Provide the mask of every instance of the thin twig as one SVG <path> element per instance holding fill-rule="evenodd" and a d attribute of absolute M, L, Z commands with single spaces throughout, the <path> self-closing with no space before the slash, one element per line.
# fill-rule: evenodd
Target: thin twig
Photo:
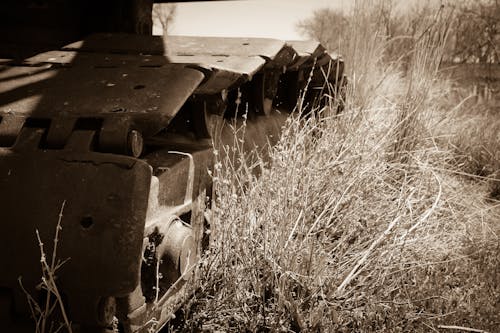
<path fill-rule="evenodd" d="M 54 246 L 51 259 L 50 260 L 51 263 L 49 267 L 43 243 L 38 228 L 35 231 L 40 251 L 40 259 L 42 274 L 42 281 L 40 285 L 41 288 L 46 290 L 47 294 L 43 310 L 38 303 L 27 291 L 23 286 L 21 282 L 21 278 L 19 278 L 19 283 L 23 291 L 26 295 L 32 314 L 33 318 L 36 322 L 36 332 L 45 333 L 47 328 L 47 321 L 57 306 L 59 306 L 64 323 L 60 325 L 67 327 L 69 333 L 72 333 L 71 323 L 67 316 L 62 298 L 56 284 L 56 277 L 55 273 L 68 259 L 65 260 L 61 263 L 57 258 L 57 249 L 59 241 L 59 231 L 62 230 L 62 221 L 63 213 L 66 201 L 64 201 L 60 209 L 58 221 L 53 242 Z M 56 299 L 53 305 L 51 303 L 52 295 L 54 295 Z M 53 329 L 53 322 L 50 328 L 51 332 Z M 57 330 L 58 332 L 61 328 L 60 326 Z"/>
<path fill-rule="evenodd" d="M 41 312 L 37 302 L 33 298 L 28 291 L 27 291 L 22 283 L 22 279 L 21 275 L 18 279 L 18 282 L 22 290 L 26 296 L 32 317 L 35 320 Z M 39 321 L 38 319 L 37 322 L 35 329 L 35 332 L 38 333 L 40 332 L 40 328 Z"/>
<path fill-rule="evenodd" d="M 37 228 L 36 235 L 38 240 L 40 251 L 41 258 L 42 274 L 42 284 L 46 286 L 48 294 L 46 300 L 43 313 L 41 315 L 41 329 L 40 329 L 42 333 L 46 332 L 46 326 L 47 320 L 50 314 L 50 299 L 51 299 L 50 295 L 51 291 L 48 285 L 46 275 L 50 268 L 47 263 L 46 258 L 45 250 L 44 249 L 44 245 L 41 239 L 38 229 Z"/>
<path fill-rule="evenodd" d="M 479 329 L 470 328 L 461 326 L 449 325 L 438 325 L 438 328 L 445 329 L 449 329 L 460 330 L 470 332 L 484 333 L 488 333 L 487 331 Z"/>
<path fill-rule="evenodd" d="M 54 245 L 52 261 L 50 275 L 52 278 L 53 289 L 52 291 L 55 296 L 60 307 L 61 313 L 69 333 L 72 333 L 71 323 L 69 320 L 65 310 L 63 301 L 55 282 L 55 268 L 59 265 L 56 265 L 57 261 L 56 260 L 57 251 L 57 247 L 59 239 L 59 231 L 62 230 L 62 221 L 63 213 L 66 202 L 66 200 L 64 200 L 61 206 L 54 240 Z"/>

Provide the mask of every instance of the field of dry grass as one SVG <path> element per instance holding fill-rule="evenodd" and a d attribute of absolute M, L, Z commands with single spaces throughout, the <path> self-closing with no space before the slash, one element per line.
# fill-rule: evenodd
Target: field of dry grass
<path fill-rule="evenodd" d="M 195 281 L 196 291 L 170 324 L 171 331 L 192 332 L 500 332 L 500 115 L 497 102 L 480 100 L 440 71 L 440 62 L 446 43 L 450 21 L 442 7 L 419 23 L 418 34 L 405 54 L 396 61 L 384 57 L 392 42 L 381 38 L 372 5 L 377 0 L 360 0 L 355 7 L 345 45 L 339 45 L 345 58 L 349 79 L 344 111 L 338 114 L 336 101 L 304 117 L 299 109 L 287 119 L 281 137 L 264 158 L 256 151 L 248 152 L 243 137 L 245 126 L 235 129 L 235 147 L 214 152 L 217 162 L 212 172 L 215 195 L 209 209 L 210 241 L 200 264 L 200 273 Z M 29 305 L 36 322 L 36 332 L 47 332 L 49 313 L 60 307 L 64 322 L 60 328 L 70 326 L 56 283 L 56 272 L 61 264 L 55 259 L 63 208 L 63 204 L 56 229 L 52 256 L 46 256 L 43 243 L 37 232 L 41 252 L 42 286 L 55 296 L 54 302 L 49 296 L 41 306 L 26 292 Z"/>
<path fill-rule="evenodd" d="M 211 211 L 211 241 L 203 261 L 201 278 L 195 297 L 182 308 L 182 319 L 171 328 L 180 331 L 209 331 L 238 332 L 242 331 L 365 332 L 443 332 L 476 331 L 498 332 L 500 323 L 500 114 L 486 105 L 459 99 L 451 91 L 453 83 L 439 76 L 439 57 L 447 31 L 446 16 L 430 18 L 414 46 L 406 72 L 398 64 L 383 62 L 384 44 L 377 38 L 376 27 L 371 24 L 369 7 L 359 7 L 344 54 L 350 78 L 347 104 L 343 113 L 334 116 L 327 107 L 308 119 L 295 114 L 287 122 L 280 140 L 266 162 L 245 154 L 237 146 L 230 153 L 242 162 L 221 158 L 217 164 L 213 176 L 217 196 Z M 252 168 L 259 168 L 260 177 L 256 178 Z"/>

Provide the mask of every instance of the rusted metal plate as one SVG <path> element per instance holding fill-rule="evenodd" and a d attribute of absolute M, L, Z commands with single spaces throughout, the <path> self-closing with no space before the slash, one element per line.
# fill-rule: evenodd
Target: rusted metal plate
<path fill-rule="evenodd" d="M 49 63 L 46 68 L 32 67 L 13 67 L 0 73 L 0 78 L 3 82 L 0 88 L 0 114 L 15 114 L 35 118 L 51 118 L 59 116 L 117 118 L 128 118 L 132 126 L 139 130 L 146 136 L 152 135 L 165 127 L 192 93 L 204 79 L 204 74 L 198 70 L 174 64 L 166 64 L 159 67 L 153 66 L 122 65 L 110 62 L 108 66 L 94 65 L 90 60 L 87 65 L 81 64 L 77 66 L 51 68 Z"/>
<path fill-rule="evenodd" d="M 112 66 L 116 67 L 129 66 L 152 67 L 159 67 L 172 62 L 162 55 L 151 55 L 129 54 L 120 54 L 96 52 L 85 52 L 53 50 L 47 52 L 41 53 L 24 60 L 23 64 L 31 66 L 39 66 L 43 64 L 52 64 L 66 66 L 75 66 L 84 65 L 98 67 L 108 67 Z"/>
<path fill-rule="evenodd" d="M 18 105 L 30 104 L 35 105 L 40 101 L 42 97 L 34 92 L 31 87 L 42 81 L 48 80 L 54 77 L 56 73 L 50 66 L 30 67 L 17 67 L 4 66 L 0 72 L 0 146 L 10 146 L 14 143 L 19 132 L 23 126 L 26 119 L 26 112 L 15 112 L 19 109 L 15 106 Z"/>
<path fill-rule="evenodd" d="M 316 62 L 317 66 L 325 66 L 330 64 L 333 60 L 329 54 L 325 52 L 322 56 L 318 57 Z"/>
<path fill-rule="evenodd" d="M 122 34 L 95 34 L 82 41 L 68 45 L 63 50 L 78 51 L 81 56 L 56 53 L 39 56 L 29 59 L 30 62 L 55 62 L 66 64 L 85 61 L 86 55 L 90 52 L 146 55 L 153 55 L 144 59 L 159 66 L 164 62 L 155 56 L 165 54 L 170 62 L 194 65 L 210 70 L 210 74 L 196 92 L 202 94 L 212 94 L 217 93 L 224 89 L 229 89 L 241 84 L 246 81 L 263 68 L 274 68 L 281 69 L 292 63 L 296 56 L 296 52 L 282 41 L 268 38 L 231 38 L 209 37 L 170 36 L 164 38 L 156 36 L 142 36 Z M 108 56 L 110 62 L 116 62 L 120 57 L 114 54 Z M 133 62 L 122 57 L 123 61 Z"/>
<path fill-rule="evenodd" d="M 305 40 L 296 40 L 294 41 L 286 41 L 286 43 L 290 45 L 297 53 L 300 57 L 309 56 L 316 57 L 324 53 L 325 49 L 320 43 L 316 41 Z"/>
<path fill-rule="evenodd" d="M 157 55 L 161 55 L 165 54 L 165 44 L 162 36 L 151 36 L 134 34 L 114 33 L 97 33 L 89 36 L 84 40 L 72 43 L 63 47 L 64 50 L 95 52 L 123 53 L 136 54 Z"/>
<path fill-rule="evenodd" d="M 158 55 L 166 54 L 167 55 L 218 55 L 227 56 L 232 55 L 245 56 L 261 56 L 267 59 L 273 59 L 285 45 L 285 41 L 267 38 L 252 38 L 218 37 L 178 36 L 153 36 L 113 33 L 99 33 L 88 36 L 85 40 L 72 43 L 63 47 L 64 50 L 92 52 L 118 53 L 133 54 Z"/>
<path fill-rule="evenodd" d="M 287 45 L 288 44 L 297 52 L 297 56 L 292 64 L 289 66 L 290 70 L 296 70 L 300 67 L 305 65 L 310 66 L 314 65 L 314 60 L 321 57 L 326 53 L 326 49 L 318 42 L 314 41 L 287 41 Z"/>
<path fill-rule="evenodd" d="M 233 56 L 252 57 L 259 56 L 265 59 L 267 63 L 276 66 L 285 66 L 291 63 L 296 54 L 293 50 L 280 40 L 265 38 L 206 37 L 176 36 L 168 36 L 165 39 L 169 56 L 197 56 L 201 55 L 220 56 Z"/>
<path fill-rule="evenodd" d="M 0 104 L 4 105 L 7 100 L 17 100 L 28 97 L 32 92 L 31 86 L 40 82 L 53 78 L 57 73 L 49 64 L 36 67 L 20 66 L 4 66 L 0 72 Z M 7 96 L 6 92 L 10 92 L 9 96 Z M 9 110 L 1 109 L 5 112 Z"/>
<path fill-rule="evenodd" d="M 93 297 L 125 294 L 132 291 L 138 283 L 142 250 L 143 234 L 151 177 L 151 169 L 145 162 L 122 156 L 87 152 L 55 151 L 37 151 L 21 150 L 21 145 L 13 150 L 0 148 L 0 203 L 2 232 L 0 241 L 5 251 L 0 251 L 0 265 L 9 268 L 0 273 L 0 287 L 18 289 L 18 277 L 23 275 L 23 284 L 31 292 L 40 281 L 40 254 L 35 230 L 39 231 L 47 255 L 52 254 L 52 246 L 60 209 L 65 201 L 57 253 L 59 260 L 70 259 L 57 271 L 58 285 L 72 303 L 82 294 Z"/>
<path fill-rule="evenodd" d="M 20 131 L 23 126 L 25 121 L 25 117 L 9 114 L 3 114 L 0 124 L 0 146 L 9 147 L 13 145 Z"/>
<path fill-rule="evenodd" d="M 262 58 L 257 56 L 253 57 L 235 56 L 223 56 L 201 55 L 172 55 L 167 58 L 173 63 L 194 64 L 201 66 L 240 74 L 241 75 L 245 75 L 250 77 L 259 71 L 264 65 L 266 61 Z"/>
<path fill-rule="evenodd" d="M 166 36 L 168 55 L 203 55 L 228 56 L 232 55 L 243 56 L 260 56 L 272 60 L 285 45 L 284 41 L 266 38 L 246 38 L 224 37 L 206 37 L 184 36 Z"/>
<path fill-rule="evenodd" d="M 202 55 L 219 56 L 232 56 L 253 57 L 258 56 L 262 57 L 268 61 L 277 60 L 286 56 L 288 63 L 295 55 L 292 49 L 286 45 L 284 41 L 266 38 L 246 38 L 224 37 L 203 37 L 181 36 L 152 36 L 125 34 L 94 34 L 81 41 L 67 45 L 62 49 L 71 51 L 113 53 L 154 55 L 183 56 L 198 56 Z"/>
<path fill-rule="evenodd" d="M 209 95 L 219 93 L 224 90 L 230 89 L 237 86 L 242 83 L 247 81 L 249 78 L 249 76 L 233 72 L 219 70 L 214 68 L 210 69 L 211 73 L 208 77 L 208 79 L 201 84 L 195 92 L 195 93 L 200 94 L 207 94 Z"/>
<path fill-rule="evenodd" d="M 212 182 L 207 172 L 213 164 L 213 150 L 194 141 L 191 145 L 176 146 L 165 142 L 161 143 L 161 138 L 157 138 L 156 143 L 160 143 L 163 149 L 157 150 L 145 156 L 144 160 L 153 167 L 153 174 L 158 177 L 160 189 L 159 192 L 159 203 L 164 206 L 173 206 L 182 204 L 186 194 L 187 183 L 191 160 L 194 165 L 193 186 L 194 190 L 190 199 L 194 201 L 200 190 L 205 188 Z M 185 154 L 171 153 L 175 150 L 180 150 Z"/>
<path fill-rule="evenodd" d="M 70 51 L 61 51 L 57 50 L 55 51 L 50 51 L 38 54 L 23 61 L 28 65 L 34 65 L 42 63 L 46 63 L 65 64 L 63 65 L 74 63 L 77 59 L 78 52 Z"/>
<path fill-rule="evenodd" d="M 225 89 L 232 89 L 251 79 L 265 64 L 265 60 L 261 57 L 221 56 L 200 55 L 188 56 L 182 56 L 174 55 L 169 57 L 169 60 L 175 63 L 182 63 L 188 65 L 193 65 L 202 69 L 211 71 L 206 75 L 207 79 L 200 85 L 196 91 L 199 94 L 213 94 L 218 93 Z"/>
<path fill-rule="evenodd" d="M 296 55 L 294 51 L 282 41 L 268 38 L 201 37 L 181 36 L 169 36 L 165 37 L 122 34 L 93 34 L 84 40 L 70 44 L 64 47 L 64 50 L 87 52 L 120 53 L 125 54 L 167 55 L 170 58 L 180 56 L 204 56 L 227 57 L 231 56 L 250 57 L 262 57 L 267 61 L 279 66 L 288 65 Z M 237 61 L 240 65 L 241 66 L 242 61 Z"/>
<path fill-rule="evenodd" d="M 54 50 L 52 51 L 41 53 L 25 60 L 23 64 L 34 66 L 45 64 L 59 64 L 65 66 L 84 64 L 99 66 L 114 66 L 133 65 L 147 67 L 159 67 L 171 63 L 188 64 L 200 65 L 209 68 L 215 68 L 232 72 L 239 73 L 250 76 L 254 74 L 265 64 L 265 60 L 258 56 L 251 57 L 239 56 L 223 56 L 201 55 L 172 55 L 167 57 L 162 55 L 137 55 L 123 54 L 101 53 L 89 53 L 83 52 Z"/>
<path fill-rule="evenodd" d="M 110 54 L 85 52 L 65 51 L 49 51 L 35 56 L 25 60 L 24 64 L 31 66 L 37 66 L 45 64 L 54 64 L 64 66 L 69 66 L 92 65 L 96 67 L 119 66 L 160 67 L 172 63 L 183 64 L 189 67 L 200 67 L 200 70 L 205 73 L 206 78 L 201 85 L 197 88 L 196 93 L 205 94 L 214 94 L 242 83 L 248 80 L 264 66 L 265 60 L 258 56 L 253 57 L 231 56 L 221 56 L 199 55 L 192 56 L 174 55 L 169 57 L 158 55 Z"/>

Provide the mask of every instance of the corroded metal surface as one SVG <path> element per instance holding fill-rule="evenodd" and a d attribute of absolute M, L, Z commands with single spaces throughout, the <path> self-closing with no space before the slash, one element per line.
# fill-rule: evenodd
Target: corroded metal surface
<path fill-rule="evenodd" d="M 263 67 L 266 61 L 262 57 L 256 56 L 252 57 L 238 56 L 188 55 L 179 55 L 175 54 L 166 56 L 162 55 L 146 55 L 99 53 L 87 52 L 65 51 L 56 50 L 42 53 L 24 60 L 23 64 L 30 66 L 40 66 L 44 64 L 54 64 L 63 66 L 90 65 L 95 67 L 128 66 L 132 66 L 158 68 L 170 63 L 190 65 L 206 69 L 206 72 L 214 72 L 213 74 L 209 73 L 211 83 L 204 82 L 198 88 L 198 92 L 204 93 L 205 91 L 218 92 L 229 87 L 241 78 L 248 80 Z"/>
<path fill-rule="evenodd" d="M 307 65 L 311 66 L 318 57 L 322 57 L 326 52 L 326 50 L 319 42 L 313 41 L 287 41 L 288 44 L 297 52 L 297 56 L 294 61 L 290 66 L 290 68 L 295 70 L 302 66 Z"/>
<path fill-rule="evenodd" d="M 162 36 L 148 36 L 131 34 L 109 33 L 97 33 L 86 37 L 84 40 L 78 41 L 67 45 L 62 48 L 65 50 L 91 52 L 114 53 L 136 54 L 153 55 L 161 55 L 165 54 L 165 44 Z"/>
<path fill-rule="evenodd" d="M 25 287 L 36 295 L 35 285 L 40 281 L 40 254 L 34 230 L 39 230 L 47 254 L 52 253 L 52 243 L 61 205 L 65 202 L 60 240 L 58 247 L 58 256 L 61 260 L 71 258 L 58 272 L 58 281 L 72 307 L 71 314 L 75 321 L 82 319 L 91 321 L 97 312 L 89 314 L 85 307 L 98 302 L 101 296 L 126 294 L 132 291 L 138 282 L 143 233 L 151 175 L 150 167 L 144 162 L 129 157 L 87 152 L 81 139 L 75 138 L 73 148 L 60 151 L 39 151 L 37 147 L 43 131 L 36 129 L 24 129 L 13 149 L 0 149 L 0 192 L 2 212 L 2 234 L 10 237 L 2 237 L 2 247 L 8 251 L 0 251 L 0 261 L 7 270 L 3 270 L 0 279 L 0 286 L 16 289 L 18 285 L 18 277 L 22 274 Z M 20 302 L 26 302 L 21 294 Z"/>
<path fill-rule="evenodd" d="M 221 37 L 202 37 L 180 36 L 168 36 L 166 39 L 167 50 L 169 55 L 175 55 L 179 56 L 186 55 L 198 56 L 202 55 L 213 56 L 221 56 L 228 57 L 232 56 L 253 57 L 262 57 L 268 62 L 276 62 L 282 65 L 286 65 L 292 60 L 295 55 L 293 50 L 288 47 L 284 41 L 265 38 L 223 38 L 224 42 L 221 43 Z"/>
<path fill-rule="evenodd" d="M 222 38 L 223 44 L 220 37 L 176 36 L 167 36 L 166 41 L 167 49 L 169 53 L 179 55 L 199 55 L 203 54 L 208 55 L 214 55 L 229 56 L 233 55 L 249 57 L 260 56 L 265 58 L 272 59 L 276 56 L 285 45 L 285 42 L 279 40 L 264 38 L 240 38 L 232 37 Z"/>
<path fill-rule="evenodd" d="M 66 200 L 59 253 L 61 259 L 72 257 L 61 269 L 58 279 L 73 322 L 88 326 L 93 332 L 105 329 L 114 313 L 126 330 L 149 332 L 148 322 L 154 317 L 160 319 L 153 330 L 157 330 L 169 320 L 181 302 L 193 289 L 180 270 L 194 270 L 176 259 L 191 263 L 196 260 L 189 251 L 202 249 L 192 239 L 203 239 L 205 194 L 211 192 L 211 179 L 208 173 L 213 163 L 213 149 L 234 143 L 234 135 L 228 123 L 238 126 L 246 125 L 243 150 L 257 149 L 262 153 L 278 140 L 281 128 L 300 96 L 304 96 L 304 111 L 309 112 L 315 104 L 325 103 L 321 90 L 331 84 L 336 92 L 343 69 L 342 59 L 330 54 L 316 42 L 289 42 L 260 38 L 170 37 L 166 38 L 123 34 L 96 34 L 58 50 L 41 53 L 21 60 L 0 62 L 0 204 L 3 236 L 0 240 L 7 250 L 0 252 L 0 263 L 10 270 L 0 278 L 0 312 L 11 306 L 16 314 L 29 314 L 24 297 L 17 286 L 17 277 L 22 274 L 27 288 L 35 295 L 40 295 L 34 286 L 39 279 L 38 263 L 39 255 L 33 229 L 38 228 L 46 244 L 51 243 L 60 205 Z M 170 258 L 172 266 L 161 266 L 171 281 L 157 281 L 155 273 L 161 258 Z M 175 228 L 169 228 L 169 222 L 181 220 L 191 225 L 177 223 Z"/>
<path fill-rule="evenodd" d="M 129 118 L 132 127 L 137 127 L 145 136 L 152 135 L 167 125 L 187 99 L 204 79 L 204 74 L 197 70 L 174 64 L 166 64 L 160 67 L 148 67 L 111 62 L 105 66 L 100 64 L 100 55 L 92 55 L 99 59 L 66 67 L 31 67 L 13 67 L 0 73 L 0 78 L 3 82 L 0 88 L 0 115 L 7 114 L 36 118 L 51 118 L 64 115 L 70 117 L 88 118 L 92 117 L 113 118 Z"/>

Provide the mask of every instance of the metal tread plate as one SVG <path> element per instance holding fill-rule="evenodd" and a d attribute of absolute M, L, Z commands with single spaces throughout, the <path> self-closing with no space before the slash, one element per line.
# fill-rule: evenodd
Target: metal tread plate
<path fill-rule="evenodd" d="M 273 59 L 285 45 L 285 41 L 267 38 L 249 38 L 227 37 L 209 37 L 187 36 L 167 36 L 165 39 L 167 46 L 168 54 L 185 55 L 200 55 L 239 56 L 251 57 L 254 56 L 260 56 L 269 59 Z"/>
<path fill-rule="evenodd" d="M 124 54 L 102 53 L 92 53 L 58 50 L 54 50 L 38 54 L 23 61 L 23 64 L 30 66 L 41 66 L 44 64 L 57 64 L 65 66 L 84 65 L 86 64 L 96 66 L 113 66 L 134 65 L 144 67 L 160 67 L 164 65 L 173 63 L 190 65 L 188 64 L 198 65 L 209 68 L 214 68 L 250 76 L 256 73 L 265 64 L 265 60 L 258 56 L 249 57 L 245 56 L 201 55 L 178 55 L 176 54 L 168 56 L 158 55 L 136 55 Z"/>
<path fill-rule="evenodd" d="M 334 56 L 330 56 L 318 41 L 284 41 L 267 38 L 211 37 L 189 36 L 146 36 L 123 34 L 94 34 L 81 41 L 66 46 L 65 50 L 77 50 L 83 52 L 103 52 L 127 54 L 135 54 L 166 55 L 169 61 L 176 63 L 193 64 L 212 70 L 212 74 L 197 91 L 199 93 L 212 94 L 245 82 L 254 74 L 264 68 L 286 68 L 290 71 L 295 71 L 301 68 L 326 66 L 331 60 L 339 60 Z M 239 73 L 243 77 L 238 77 Z"/>
<path fill-rule="evenodd" d="M 130 54 L 166 55 L 174 61 L 180 60 L 185 64 L 184 57 L 201 57 L 197 63 L 214 65 L 211 60 L 202 56 L 227 57 L 262 57 L 269 63 L 277 67 L 282 66 L 289 66 L 291 70 L 296 70 L 299 66 L 314 66 L 314 59 L 324 58 L 327 54 L 325 49 L 318 41 L 305 41 L 297 40 L 285 41 L 267 38 L 221 37 L 179 36 L 149 36 L 118 33 L 112 34 L 97 33 L 89 36 L 84 40 L 67 45 L 63 49 L 90 52 L 102 52 Z M 337 56 L 333 56 L 331 60 L 337 60 Z M 215 68 L 222 68 L 215 63 Z"/>
<path fill-rule="evenodd" d="M 182 63 L 188 65 L 192 65 L 201 69 L 208 69 L 211 73 L 206 75 L 207 79 L 197 88 L 196 93 L 203 94 L 213 94 L 233 88 L 247 81 L 252 79 L 253 75 L 260 71 L 265 64 L 265 60 L 261 57 L 223 56 L 199 55 L 188 56 L 184 55 L 173 55 L 168 58 L 174 63 Z"/>
<path fill-rule="evenodd" d="M 271 59 L 285 46 L 285 42 L 280 40 L 265 38 L 210 37 L 186 36 L 152 36 L 117 33 L 112 34 L 106 33 L 97 33 L 89 36 L 84 40 L 76 42 L 67 45 L 62 49 L 67 50 L 94 52 L 102 52 L 157 55 L 167 54 L 175 54 L 180 55 L 185 54 L 198 55 L 202 54 L 211 55 L 229 55 L 252 56 L 260 56 Z"/>
<path fill-rule="evenodd" d="M 69 44 L 62 48 L 66 50 L 92 52 L 104 52 L 115 53 L 136 54 L 157 55 L 161 55 L 165 54 L 165 44 L 162 36 L 151 36 L 134 34 L 116 33 L 96 33 L 98 34 L 93 34 L 80 41 Z"/>
<path fill-rule="evenodd" d="M 168 64 L 183 64 L 187 67 L 199 67 L 201 71 L 205 74 L 206 80 L 202 82 L 195 92 L 205 94 L 212 94 L 220 92 L 224 89 L 228 89 L 237 84 L 247 81 L 265 65 L 265 60 L 259 56 L 248 57 L 238 56 L 187 55 L 173 55 L 169 56 L 157 55 L 144 55 L 99 53 L 68 51 L 61 51 L 58 50 L 42 53 L 27 59 L 22 63 L 29 66 L 41 66 L 45 64 L 55 64 L 63 66 L 83 66 L 87 65 L 101 67 L 108 66 L 114 66 L 119 67 L 123 66 L 156 67 L 158 68 Z"/>
<path fill-rule="evenodd" d="M 302 57 L 305 56 L 311 56 L 315 57 L 320 55 L 325 52 L 325 48 L 317 41 L 303 40 L 290 40 L 286 42 L 286 43 L 290 45 L 296 51 L 298 55 Z"/>
<path fill-rule="evenodd" d="M 116 66 L 112 64 L 108 66 L 92 65 L 90 61 L 87 65 L 64 67 L 53 67 L 49 64 L 39 67 L 10 67 L 0 73 L 0 115 L 12 115 L 36 118 L 53 118 L 57 116 L 79 117 L 126 118 L 146 136 L 154 135 L 158 131 L 165 127 L 205 78 L 201 71 L 176 64 L 167 64 L 157 67 L 126 65 Z"/>
<path fill-rule="evenodd" d="M 292 41 L 287 41 L 287 44 L 293 48 L 297 54 L 297 56 L 294 60 L 293 64 L 290 65 L 290 69 L 294 70 L 306 64 L 313 65 L 315 59 L 322 56 L 326 53 L 326 49 L 317 41 L 308 41 L 294 40 Z"/>
<path fill-rule="evenodd" d="M 181 55 L 172 55 L 167 58 L 173 63 L 193 64 L 216 69 L 220 71 L 226 71 L 236 73 L 247 76 L 252 76 L 260 70 L 265 65 L 265 60 L 260 57 L 227 56 L 195 55 L 191 56 Z"/>
<path fill-rule="evenodd" d="M 296 52 L 283 41 L 269 38 L 249 38 L 227 37 L 209 37 L 187 36 L 167 36 L 165 39 L 169 56 L 203 56 L 230 57 L 234 56 L 245 57 L 261 57 L 265 59 L 268 67 L 280 67 L 289 65 L 296 56 Z"/>
<path fill-rule="evenodd" d="M 260 56 L 266 60 L 280 66 L 289 64 L 295 56 L 295 51 L 287 45 L 284 41 L 267 38 L 208 37 L 188 36 L 152 36 L 125 34 L 111 34 L 98 33 L 89 36 L 84 40 L 67 45 L 62 49 L 73 51 L 114 53 L 131 54 L 165 55 L 169 56 L 199 56 L 203 55 L 218 56 L 231 56 L 254 57 Z"/>
<path fill-rule="evenodd" d="M 148 67 L 160 67 L 166 64 L 170 63 L 166 57 L 162 55 L 119 54 L 96 52 L 85 52 L 61 50 L 53 50 L 47 52 L 41 53 L 24 60 L 22 64 L 25 64 L 29 66 L 39 66 L 43 64 L 55 64 L 65 66 L 85 65 L 96 66 L 113 66 L 117 67 L 125 65 Z"/>

